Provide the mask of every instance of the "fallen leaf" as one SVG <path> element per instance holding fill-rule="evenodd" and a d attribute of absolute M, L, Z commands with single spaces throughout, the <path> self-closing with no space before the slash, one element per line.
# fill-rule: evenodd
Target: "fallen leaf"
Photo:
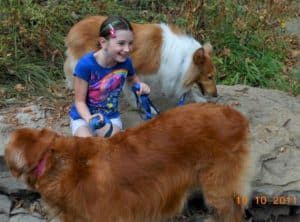
<path fill-rule="evenodd" d="M 20 92 L 24 90 L 25 88 L 22 84 L 18 83 L 20 84 L 16 84 L 14 88 L 16 91 Z"/>

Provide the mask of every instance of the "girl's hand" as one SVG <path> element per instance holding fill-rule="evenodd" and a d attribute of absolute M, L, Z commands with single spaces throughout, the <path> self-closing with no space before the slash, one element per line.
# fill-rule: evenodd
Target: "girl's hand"
<path fill-rule="evenodd" d="M 145 94 L 150 94 L 150 88 L 146 83 L 140 82 L 139 81 L 140 86 L 140 90 L 136 93 L 140 95 Z"/>
<path fill-rule="evenodd" d="M 104 118 L 102 114 L 101 113 L 97 113 L 92 115 L 91 116 L 89 119 L 89 121 L 94 118 L 96 118 L 97 115 L 99 119 L 99 121 L 104 121 Z"/>
<path fill-rule="evenodd" d="M 88 122 L 90 127 L 93 131 L 93 132 L 97 129 L 101 128 L 107 123 L 105 123 L 103 115 L 99 114 L 96 114 L 92 115 Z"/>

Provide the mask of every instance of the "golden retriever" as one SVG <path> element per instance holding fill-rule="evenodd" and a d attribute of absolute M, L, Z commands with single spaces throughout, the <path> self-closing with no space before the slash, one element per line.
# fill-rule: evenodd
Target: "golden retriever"
<path fill-rule="evenodd" d="M 246 195 L 249 183 L 247 178 L 250 160 L 250 151 L 248 145 L 248 122 L 243 115 L 229 106 L 212 104 L 190 104 L 167 111 L 137 127 L 119 133 L 109 138 L 98 138 L 94 137 L 86 138 L 63 136 L 47 129 L 40 130 L 27 128 L 19 129 L 12 133 L 5 151 L 5 158 L 8 166 L 14 176 L 22 178 L 30 187 L 39 192 L 46 202 L 60 211 L 63 222 L 154 222 L 163 221 L 180 213 L 185 203 L 186 197 L 195 189 L 201 188 L 207 205 L 215 209 L 213 216 L 205 220 L 212 222 L 240 222 L 243 214 L 243 206 L 238 204 L 235 197 Z"/>

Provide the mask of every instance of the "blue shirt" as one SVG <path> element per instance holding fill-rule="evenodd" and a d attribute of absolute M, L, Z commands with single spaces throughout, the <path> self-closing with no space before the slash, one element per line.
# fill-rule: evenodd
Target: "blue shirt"
<path fill-rule="evenodd" d="M 96 61 L 93 51 L 84 55 L 78 62 L 75 68 L 74 72 L 74 76 L 82 79 L 88 82 L 88 89 L 86 99 L 86 103 L 91 113 L 91 114 L 100 113 L 104 114 L 109 118 L 117 118 L 120 114 L 118 108 L 118 103 L 120 94 L 124 85 L 127 76 L 134 76 L 134 70 L 131 59 L 127 58 L 124 62 L 118 63 L 114 66 L 109 68 L 105 68 L 99 65 Z M 75 104 L 73 104 L 70 111 L 70 117 L 75 120 L 82 118 L 78 112 L 76 108 Z"/>

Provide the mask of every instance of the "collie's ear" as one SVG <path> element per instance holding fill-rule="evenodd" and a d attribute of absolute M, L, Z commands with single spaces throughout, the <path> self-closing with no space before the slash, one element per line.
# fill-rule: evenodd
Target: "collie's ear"
<path fill-rule="evenodd" d="M 213 48 L 211 44 L 209 43 L 205 43 L 203 46 L 203 48 L 205 52 L 206 53 L 211 57 L 213 52 Z"/>
<path fill-rule="evenodd" d="M 193 57 L 193 61 L 196 65 L 200 66 L 205 63 L 205 55 L 204 48 L 199 48 L 194 52 Z"/>
<path fill-rule="evenodd" d="M 199 48 L 194 52 L 193 57 L 193 62 L 197 65 L 199 66 L 204 64 L 206 61 L 206 59 L 209 59 L 212 55 L 213 49 L 211 44 L 209 43 L 205 43 L 202 48 Z"/>
<path fill-rule="evenodd" d="M 46 129 L 41 130 L 26 128 L 21 128 L 23 129 L 18 129 L 13 132 L 10 137 L 9 142 L 6 147 L 5 152 L 5 159 L 8 167 L 13 175 L 17 177 L 34 169 L 44 154 L 50 147 L 55 138 L 58 134 L 50 130 Z"/>

